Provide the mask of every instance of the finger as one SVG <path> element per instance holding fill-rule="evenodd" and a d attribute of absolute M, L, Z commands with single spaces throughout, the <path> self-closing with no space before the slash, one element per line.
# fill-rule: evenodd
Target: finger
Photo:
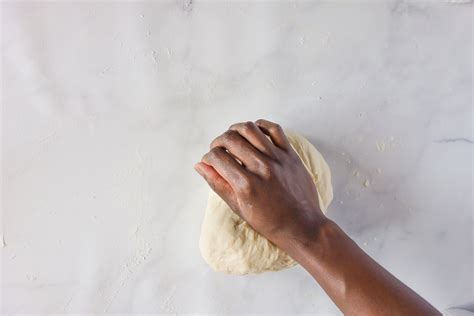
<path fill-rule="evenodd" d="M 203 156 L 202 161 L 208 165 L 212 166 L 218 174 L 224 178 L 230 185 L 234 189 L 240 186 L 244 182 L 247 175 L 247 171 L 228 153 L 222 147 L 216 147 L 211 149 L 208 153 Z"/>
<path fill-rule="evenodd" d="M 290 146 L 289 142 L 283 130 L 280 125 L 263 119 L 260 119 L 255 122 L 257 126 L 261 129 L 263 133 L 269 136 L 274 144 L 282 149 L 287 150 Z"/>
<path fill-rule="evenodd" d="M 197 172 L 202 176 L 209 185 L 213 191 L 217 193 L 221 198 L 229 204 L 232 197 L 233 191 L 229 183 L 221 176 L 216 172 L 214 168 L 202 162 L 198 162 L 194 167 Z"/>
<path fill-rule="evenodd" d="M 239 161 L 250 171 L 257 174 L 265 160 L 265 156 L 253 146 L 244 138 L 236 131 L 232 130 L 228 130 L 223 134 L 213 140 L 211 144 L 211 148 L 220 147 L 224 148 L 235 158 Z"/>
<path fill-rule="evenodd" d="M 274 146 L 271 142 L 265 135 L 260 128 L 258 128 L 256 124 L 252 122 L 246 122 L 244 123 L 237 123 L 232 125 L 229 129 L 237 132 L 244 138 L 252 145 L 261 152 L 265 154 L 270 157 L 275 157 L 275 151 Z"/>

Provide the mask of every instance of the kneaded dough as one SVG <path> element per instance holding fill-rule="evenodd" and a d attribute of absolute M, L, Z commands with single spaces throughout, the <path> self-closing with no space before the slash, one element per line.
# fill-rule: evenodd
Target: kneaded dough
<path fill-rule="evenodd" d="M 267 271 L 276 271 L 290 267 L 297 264 L 292 258 L 254 230 L 236 214 L 230 208 L 214 191 L 210 190 L 199 242 L 201 254 L 205 260 L 214 270 L 231 274 L 238 274 L 259 273 Z M 333 197 L 330 169 L 322 156 L 308 140 L 299 134 L 285 131 L 289 141 L 309 172 L 317 188 L 321 209 L 325 213 Z"/>

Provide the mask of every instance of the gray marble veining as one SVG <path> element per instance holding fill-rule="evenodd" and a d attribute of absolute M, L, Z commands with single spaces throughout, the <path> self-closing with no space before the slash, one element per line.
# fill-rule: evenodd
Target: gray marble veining
<path fill-rule="evenodd" d="M 472 5 L 433 1 L 347 2 L 224 2 L 184 1 L 126 3 L 122 2 L 2 2 L 2 220 L 4 246 L 1 250 L 3 312 L 152 313 L 305 313 L 338 314 L 337 308 L 300 266 L 277 273 L 236 277 L 212 272 L 200 257 L 197 243 L 208 188 L 191 168 L 207 149 L 210 141 L 234 122 L 265 117 L 306 135 L 324 155 L 332 170 L 335 197 L 328 214 L 374 258 L 440 309 L 473 304 L 473 218 Z"/>

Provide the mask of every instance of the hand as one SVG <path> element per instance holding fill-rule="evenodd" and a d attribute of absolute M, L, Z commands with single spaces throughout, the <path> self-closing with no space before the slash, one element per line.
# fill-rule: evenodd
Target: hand
<path fill-rule="evenodd" d="M 309 272 L 339 307 L 344 314 L 365 315 L 441 315 L 436 309 L 384 269 L 368 256 L 333 222 L 326 218 L 320 210 L 317 191 L 311 177 L 297 155 L 292 148 L 280 126 L 266 120 L 259 120 L 254 123 L 250 122 L 235 124 L 227 131 L 211 143 L 211 149 L 195 167 L 213 189 L 234 211 L 257 231 L 289 254 Z"/>
<path fill-rule="evenodd" d="M 210 186 L 232 209 L 236 213 L 254 229 L 278 246 L 283 249 L 290 247 L 293 242 L 303 242 L 314 239 L 318 226 L 326 219 L 320 209 L 317 190 L 310 175 L 294 150 L 289 143 L 281 127 L 274 123 L 264 120 L 259 120 L 254 123 L 250 122 L 234 124 L 223 134 L 212 141 L 209 152 L 203 156 L 202 161 L 195 165 L 195 169 L 207 181 Z"/>

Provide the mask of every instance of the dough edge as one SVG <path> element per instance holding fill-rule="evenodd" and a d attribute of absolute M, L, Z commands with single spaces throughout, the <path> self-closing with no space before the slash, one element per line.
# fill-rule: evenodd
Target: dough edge
<path fill-rule="evenodd" d="M 233 212 L 230 208 L 217 194 L 210 190 L 200 235 L 199 244 L 201 255 L 213 270 L 231 274 L 237 274 L 260 273 L 268 271 L 277 271 L 291 267 L 297 264 L 290 256 L 255 231 L 244 221 Z M 333 191 L 331 183 L 331 175 L 329 167 L 321 154 L 307 139 L 296 133 L 285 130 L 287 138 L 310 174 L 317 188 L 321 208 L 324 214 L 333 198 Z"/>

